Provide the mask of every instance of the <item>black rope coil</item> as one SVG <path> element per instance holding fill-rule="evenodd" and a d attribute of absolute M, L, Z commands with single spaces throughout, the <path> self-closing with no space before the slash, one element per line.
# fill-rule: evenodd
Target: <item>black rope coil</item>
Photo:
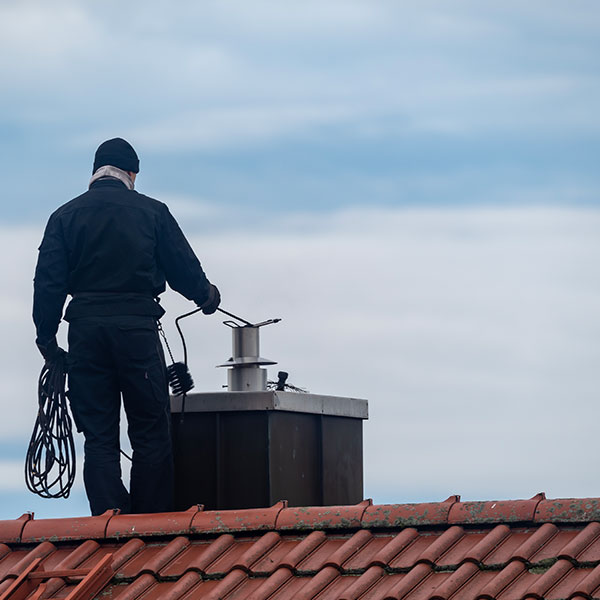
<path fill-rule="evenodd" d="M 66 390 L 66 353 L 60 348 L 55 358 L 50 362 L 45 363 L 40 375 L 38 385 L 38 413 L 27 452 L 25 464 L 25 477 L 27 488 L 32 492 L 44 498 L 68 498 L 75 479 L 76 460 L 71 418 L 69 414 Z"/>

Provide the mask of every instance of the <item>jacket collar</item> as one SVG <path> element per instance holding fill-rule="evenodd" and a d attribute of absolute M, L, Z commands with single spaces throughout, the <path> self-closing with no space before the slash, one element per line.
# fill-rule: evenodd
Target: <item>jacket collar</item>
<path fill-rule="evenodd" d="M 130 190 L 134 190 L 134 183 L 128 172 L 111 165 L 104 165 L 97 169 L 90 180 L 90 185 L 99 179 L 109 178 L 117 180 L 121 182 Z"/>
<path fill-rule="evenodd" d="M 116 179 L 110 178 L 103 178 L 97 180 L 93 182 L 89 185 L 89 189 L 98 189 L 110 187 L 115 188 L 123 189 L 127 189 L 126 185 L 122 182 Z"/>

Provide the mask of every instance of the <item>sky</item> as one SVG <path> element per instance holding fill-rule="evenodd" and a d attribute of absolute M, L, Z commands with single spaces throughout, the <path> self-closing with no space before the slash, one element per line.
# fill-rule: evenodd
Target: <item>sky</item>
<path fill-rule="evenodd" d="M 0 0 L 0 267 L 4 284 L 0 300 L 0 410 L 0 518 L 14 518 L 31 509 L 40 517 L 85 515 L 88 510 L 80 476 L 69 500 L 42 501 L 25 490 L 23 460 L 35 417 L 37 376 L 41 365 L 30 315 L 36 251 L 48 216 L 55 208 L 87 189 L 95 147 L 112 136 L 126 137 L 141 156 L 137 190 L 166 202 L 188 236 L 211 280 L 220 287 L 225 308 L 254 321 L 280 316 L 284 321 L 263 330 L 262 354 L 280 362 L 268 372 L 273 379 L 280 368 L 290 372 L 290 382 L 316 393 L 368 398 L 371 418 L 365 424 L 365 496 L 380 502 L 440 501 L 455 493 L 466 499 L 527 498 L 542 490 L 550 497 L 600 496 L 594 475 L 600 466 L 596 445 L 600 350 L 600 170 L 596 167 L 600 148 L 600 5 L 593 1 L 339 1 L 178 2 L 89 3 L 61 0 L 54 3 Z M 196 391 L 220 390 L 226 373 L 213 367 L 230 357 L 230 332 L 215 315 L 185 322 Z M 162 301 L 169 311 L 163 322 L 172 344 L 180 354 L 172 319 L 191 306 L 169 290 Z"/>

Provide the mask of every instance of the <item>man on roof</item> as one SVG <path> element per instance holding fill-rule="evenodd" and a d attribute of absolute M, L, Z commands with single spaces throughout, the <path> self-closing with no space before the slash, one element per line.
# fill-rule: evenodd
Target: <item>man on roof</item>
<path fill-rule="evenodd" d="M 133 147 L 120 137 L 103 142 L 97 149 L 88 191 L 62 206 L 50 216 L 39 251 L 34 283 L 33 317 L 37 335 L 36 343 L 45 360 L 51 361 L 58 351 L 56 337 L 67 295 L 73 296 L 63 318 L 69 322 L 68 340 L 69 346 L 68 365 L 69 398 L 76 426 L 85 436 L 84 482 L 93 516 L 118 507 L 122 512 L 147 513 L 172 510 L 173 482 L 169 397 L 165 361 L 157 327 L 159 318 L 164 314 L 158 299 L 166 284 L 202 308 L 204 314 L 214 314 L 220 303 L 220 292 L 207 278 L 194 252 L 165 204 L 135 191 L 134 185 L 140 161 Z M 129 437 L 133 450 L 129 493 L 122 482 L 120 462 L 119 425 L 121 398 L 127 415 Z"/>

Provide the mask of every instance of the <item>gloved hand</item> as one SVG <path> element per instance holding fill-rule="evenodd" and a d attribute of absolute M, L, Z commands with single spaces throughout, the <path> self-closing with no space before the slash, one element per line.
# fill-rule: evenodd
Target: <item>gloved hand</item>
<path fill-rule="evenodd" d="M 217 309 L 220 303 L 221 299 L 220 293 L 218 289 L 214 284 L 210 284 L 209 294 L 208 298 L 201 306 L 203 314 L 208 315 L 213 314 Z"/>
<path fill-rule="evenodd" d="M 65 351 L 57 345 L 56 337 L 52 339 L 45 343 L 41 343 L 38 341 L 35 342 L 39 350 L 46 362 L 51 362 L 57 358 L 61 353 L 64 355 Z"/>

